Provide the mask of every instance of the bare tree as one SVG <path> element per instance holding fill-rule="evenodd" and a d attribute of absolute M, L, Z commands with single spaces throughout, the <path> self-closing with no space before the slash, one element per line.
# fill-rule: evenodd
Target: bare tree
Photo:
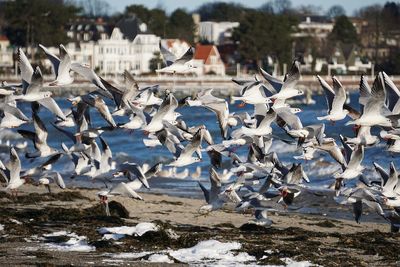
<path fill-rule="evenodd" d="M 326 14 L 329 18 L 333 19 L 340 16 L 346 15 L 346 12 L 344 8 L 340 5 L 332 5 L 334 6 L 330 7 Z"/>
<path fill-rule="evenodd" d="M 80 3 L 83 9 L 85 14 L 91 17 L 94 17 L 108 15 L 109 9 L 110 11 L 110 6 L 106 1 L 100 0 L 82 0 Z"/>

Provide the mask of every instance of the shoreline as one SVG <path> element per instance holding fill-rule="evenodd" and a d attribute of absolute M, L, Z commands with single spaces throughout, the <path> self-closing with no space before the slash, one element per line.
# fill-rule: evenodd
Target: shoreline
<path fill-rule="evenodd" d="M 237 242 L 241 244 L 240 252 L 247 253 L 256 259 L 256 264 L 284 264 L 283 259 L 288 258 L 298 261 L 305 261 L 326 266 L 348 266 L 363 266 L 383 264 L 389 266 L 397 264 L 400 260 L 397 250 L 400 234 L 390 232 L 390 226 L 383 222 L 363 222 L 358 224 L 350 220 L 333 218 L 328 216 L 293 213 L 268 213 L 274 224 L 269 228 L 248 224 L 253 217 L 252 213 L 239 214 L 231 210 L 231 205 L 221 211 L 215 211 L 205 216 L 198 214 L 199 207 L 205 204 L 205 200 L 148 193 L 140 193 L 145 201 L 116 197 L 110 199 L 111 218 L 104 216 L 104 211 L 96 198 L 96 189 L 53 190 L 53 194 L 47 194 L 44 188 L 27 186 L 17 200 L 13 200 L 3 192 L 0 196 L 0 223 L 4 228 L 0 233 L 0 265 L 9 264 L 21 266 L 43 264 L 74 264 L 80 266 L 86 265 L 105 266 L 114 264 L 113 259 L 119 259 L 119 265 L 139 266 L 143 264 L 151 266 L 162 266 L 162 264 L 149 262 L 146 258 L 136 259 L 123 259 L 121 253 L 153 252 L 192 247 L 201 241 L 216 240 L 223 242 Z M 97 230 L 102 227 L 116 227 L 134 225 L 142 222 L 154 222 L 164 230 L 173 231 L 179 237 L 175 240 L 166 236 L 164 232 L 143 237 L 126 237 L 116 241 L 104 240 Z M 44 236 L 52 232 L 63 230 L 85 237 L 88 245 L 93 246 L 93 251 L 88 252 L 66 251 L 55 251 L 47 248 Z M 179 266 L 181 262 L 173 261 L 173 266 Z"/>

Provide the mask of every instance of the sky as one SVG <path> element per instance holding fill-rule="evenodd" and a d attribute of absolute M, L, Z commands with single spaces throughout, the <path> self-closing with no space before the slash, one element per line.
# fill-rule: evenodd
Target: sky
<path fill-rule="evenodd" d="M 189 11 L 192 11 L 202 4 L 209 2 L 219 2 L 222 0 L 211 1 L 213 0 L 144 0 L 104 0 L 109 3 L 112 9 L 112 13 L 115 12 L 122 12 L 127 5 L 134 4 L 141 4 L 146 6 L 149 8 L 153 8 L 157 6 L 163 7 L 167 12 L 171 12 L 177 8 L 185 8 Z M 301 5 L 308 5 L 310 4 L 322 7 L 324 11 L 328 10 L 330 6 L 337 4 L 342 5 L 345 9 L 348 16 L 353 15 L 354 11 L 362 7 L 374 4 L 384 4 L 387 0 L 291 0 L 293 6 L 295 7 Z M 243 1 L 237 0 L 232 0 L 223 2 L 231 2 L 240 3 L 246 6 L 253 7 L 259 7 L 264 3 L 269 1 L 263 0 L 247 0 Z"/>

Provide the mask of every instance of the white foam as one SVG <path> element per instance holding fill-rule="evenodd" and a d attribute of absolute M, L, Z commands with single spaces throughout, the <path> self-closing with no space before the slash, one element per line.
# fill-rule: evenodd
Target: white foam
<path fill-rule="evenodd" d="M 241 244 L 237 242 L 233 242 L 225 243 L 215 240 L 208 240 L 206 241 L 202 241 L 193 247 L 189 248 L 181 249 L 174 251 L 170 251 L 169 254 L 172 257 L 182 262 L 190 264 L 196 264 L 200 263 L 205 264 L 221 265 L 224 266 L 228 265 L 237 264 L 256 261 L 255 257 L 251 256 L 244 252 L 235 253 L 231 250 L 237 250 L 241 248 Z"/>
<path fill-rule="evenodd" d="M 67 236 L 71 238 L 68 241 L 59 243 L 49 243 L 45 244 L 46 247 L 51 250 L 65 251 L 69 251 L 86 252 L 95 251 L 95 247 L 93 246 L 88 245 L 87 241 L 85 236 L 78 236 L 77 234 L 73 233 L 68 233 L 64 231 L 59 231 L 61 232 L 56 232 L 51 234 L 47 234 L 43 236 L 48 237 Z"/>
<path fill-rule="evenodd" d="M 0 231 L 4 231 L 4 225 L 0 224 Z"/>
<path fill-rule="evenodd" d="M 143 222 L 145 223 L 140 223 L 135 226 L 131 226 L 109 227 L 103 227 L 98 229 L 99 233 L 104 235 L 103 238 L 106 239 L 112 239 L 117 240 L 122 238 L 126 235 L 130 235 L 141 236 L 147 232 L 152 231 L 158 231 L 159 227 L 153 223 Z"/>
<path fill-rule="evenodd" d="M 294 145 L 288 144 L 282 141 L 278 140 L 274 140 L 270 149 L 269 150 L 270 152 L 274 151 L 278 153 L 278 157 L 280 154 L 291 153 L 292 153 L 296 151 L 297 149 L 296 145 Z"/>

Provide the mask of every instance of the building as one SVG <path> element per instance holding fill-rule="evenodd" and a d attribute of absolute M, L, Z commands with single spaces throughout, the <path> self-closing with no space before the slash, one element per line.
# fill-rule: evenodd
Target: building
<path fill-rule="evenodd" d="M 13 57 L 13 50 L 10 45 L 9 39 L 4 35 L 0 35 L 0 67 L 1 69 L 8 68 L 12 68 L 14 64 Z"/>
<path fill-rule="evenodd" d="M 291 35 L 295 38 L 300 38 L 309 37 L 314 38 L 318 40 L 322 40 L 328 37 L 328 36 L 333 29 L 334 25 L 334 22 L 323 16 L 306 16 L 308 17 L 304 17 L 297 27 L 297 32 L 296 32 Z"/>
<path fill-rule="evenodd" d="M 154 56 L 155 52 L 159 51 L 159 44 L 160 38 L 152 34 L 137 34 L 133 40 L 126 39 L 118 27 L 115 27 L 109 39 L 103 40 L 99 40 L 95 46 L 94 61 L 94 66 L 98 67 L 99 72 L 105 74 L 121 74 L 126 70 L 136 74 L 145 73 L 150 71 L 150 67 L 149 65 L 150 61 Z"/>
<path fill-rule="evenodd" d="M 159 51 L 159 44 L 160 38 L 153 34 L 147 33 L 147 25 L 143 23 L 135 16 L 131 16 L 120 20 L 114 27 L 100 20 L 88 20 L 78 21 L 70 25 L 67 34 L 73 41 L 65 45 L 73 61 L 75 61 L 90 65 L 94 69 L 101 75 L 116 74 L 121 74 L 126 70 L 136 74 L 146 73 L 150 71 L 150 61 L 154 56 L 155 52 Z M 57 55 L 59 50 L 56 46 L 48 49 Z M 45 66 L 49 68 L 52 67 L 50 61 L 46 60 Z"/>
<path fill-rule="evenodd" d="M 225 74 L 225 66 L 221 59 L 219 52 L 215 45 L 204 45 L 198 44 L 196 47 L 195 53 L 193 61 L 193 65 L 197 68 L 194 69 L 196 74 L 199 76 L 210 74 L 222 76 L 226 75 Z"/>
<path fill-rule="evenodd" d="M 102 18 L 95 19 L 88 19 L 82 18 L 84 19 L 78 19 L 67 26 L 67 36 L 72 40 L 76 42 L 82 42 L 97 41 L 101 39 L 108 39 L 111 34 L 113 26 L 104 21 Z"/>
<path fill-rule="evenodd" d="M 204 21 L 199 23 L 199 35 L 200 41 L 206 41 L 213 44 L 218 45 L 230 42 L 234 28 L 238 27 L 239 26 L 239 22 L 218 22 L 208 21 Z"/>

